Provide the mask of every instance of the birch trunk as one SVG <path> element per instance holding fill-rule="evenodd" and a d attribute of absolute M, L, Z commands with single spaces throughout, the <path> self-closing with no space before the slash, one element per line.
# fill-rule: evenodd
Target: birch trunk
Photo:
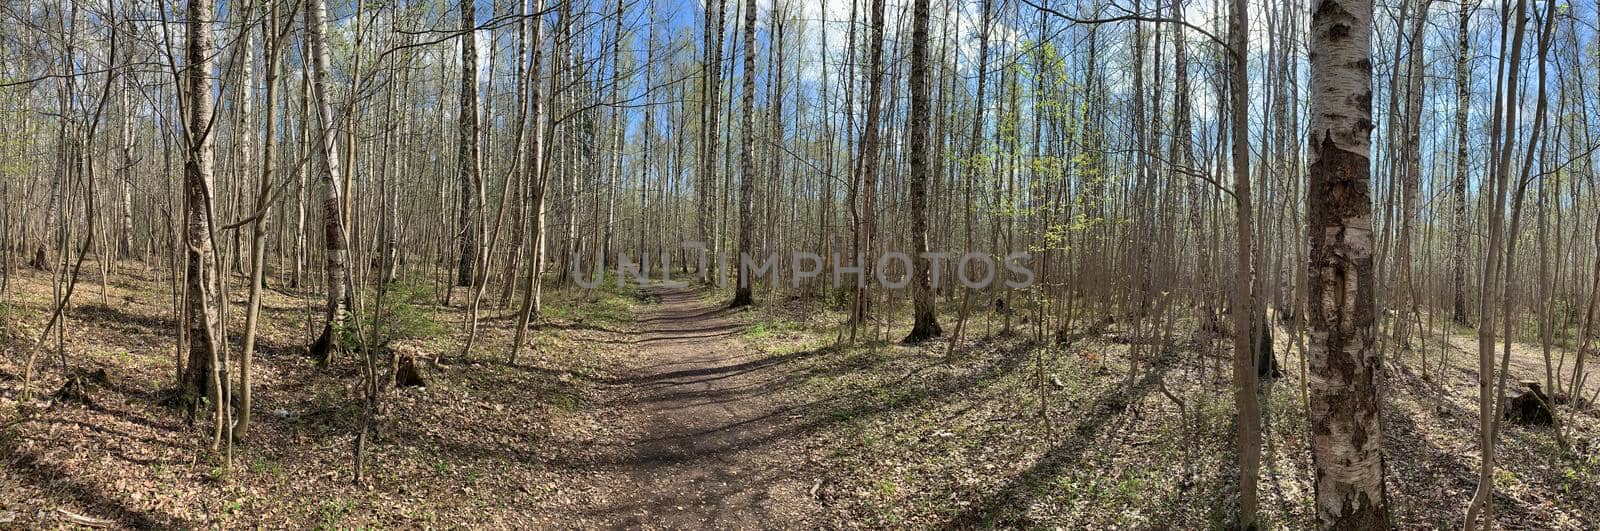
<path fill-rule="evenodd" d="M 335 129 L 329 92 L 330 53 L 325 37 L 327 22 L 326 0 L 312 0 L 306 3 L 305 26 L 309 50 L 313 64 L 311 90 L 314 104 L 315 132 L 317 155 L 317 173 L 324 186 L 322 209 L 325 244 L 326 303 L 323 331 L 310 348 L 309 355 L 325 363 L 333 351 L 342 348 L 334 333 L 341 331 L 348 316 L 349 299 L 348 242 L 341 211 L 343 192 L 339 179 L 339 160 L 334 134 Z"/>
<path fill-rule="evenodd" d="M 1379 402 L 1381 361 L 1374 347 L 1376 331 L 1370 189 L 1371 75 L 1370 49 L 1373 9 L 1371 0 L 1319 0 L 1312 10 L 1310 46 L 1309 181 L 1308 187 L 1310 259 L 1308 266 L 1310 410 L 1318 526 L 1331 529 L 1371 529 L 1389 526 Z"/>
<path fill-rule="evenodd" d="M 187 42 L 187 121 L 185 129 L 189 153 L 185 165 L 184 179 L 185 201 L 185 236 L 190 334 L 188 363 L 184 376 L 184 394 L 198 408 L 198 398 L 205 397 L 220 407 L 225 375 L 219 373 L 224 342 L 219 306 L 219 286 L 212 235 L 213 229 L 212 189 L 214 176 L 214 139 L 211 128 L 214 109 L 212 75 L 216 46 L 214 33 L 215 7 L 210 0 L 191 0 L 188 5 Z"/>
<path fill-rule="evenodd" d="M 530 320 L 539 312 L 540 278 L 544 260 L 545 211 L 544 150 L 543 142 L 545 130 L 541 123 L 542 97 L 539 81 L 542 73 L 542 44 L 541 35 L 542 25 L 540 17 L 533 17 L 527 22 L 530 26 L 528 39 L 531 56 L 531 65 L 528 71 L 528 147 L 525 151 L 526 160 L 522 166 L 524 177 L 530 183 L 533 220 L 526 251 L 526 275 L 522 280 L 523 299 L 518 311 L 517 327 L 511 348 L 510 361 L 515 364 L 525 339 Z M 543 0 L 533 0 L 530 14 L 543 12 Z"/>

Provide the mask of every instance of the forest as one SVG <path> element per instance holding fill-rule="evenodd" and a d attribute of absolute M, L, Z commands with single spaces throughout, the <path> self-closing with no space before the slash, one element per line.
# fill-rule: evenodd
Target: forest
<path fill-rule="evenodd" d="M 1109 529 L 1595 529 L 1600 523 L 1600 388 L 1591 359 L 1600 349 L 1600 91 L 1600 3 L 1520 0 L 0 0 L 0 449 L 0 528 Z"/>

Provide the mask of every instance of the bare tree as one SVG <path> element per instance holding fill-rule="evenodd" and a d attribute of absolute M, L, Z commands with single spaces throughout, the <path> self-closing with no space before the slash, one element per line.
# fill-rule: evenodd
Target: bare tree
<path fill-rule="evenodd" d="M 750 278 L 743 264 L 743 257 L 752 253 L 753 223 L 753 196 L 755 179 L 753 153 L 755 132 L 754 117 L 755 79 L 756 73 L 755 64 L 756 44 L 755 40 L 756 10 L 756 0 L 746 0 L 744 12 L 743 82 L 741 135 L 738 248 L 739 257 L 734 260 L 737 279 L 736 292 L 729 306 L 736 308 L 753 304 L 752 287 L 754 279 Z"/>
<path fill-rule="evenodd" d="M 1234 401 L 1238 416 L 1236 437 L 1239 459 L 1240 510 L 1237 525 L 1245 530 L 1255 526 L 1257 515 L 1257 486 L 1260 462 L 1260 412 L 1257 398 L 1258 370 L 1254 338 L 1258 336 L 1256 327 L 1267 325 L 1257 319 L 1255 291 L 1254 252 L 1249 134 L 1248 39 L 1248 0 L 1230 0 L 1228 41 L 1229 55 L 1228 79 L 1230 99 L 1229 130 L 1232 135 L 1230 161 L 1232 165 L 1236 225 L 1235 242 L 1236 248 L 1232 308 L 1234 358 L 1232 367 Z"/>
<path fill-rule="evenodd" d="M 717 238 L 713 234 L 714 200 L 719 133 L 719 104 L 721 97 L 722 32 L 726 13 L 726 0 L 706 0 L 705 5 L 704 34 L 704 54 L 701 114 L 700 164 L 697 170 L 698 180 L 696 184 L 696 207 L 697 237 L 715 253 Z M 709 282 L 712 277 L 709 268 L 702 268 L 698 273 L 702 281 Z"/>
<path fill-rule="evenodd" d="M 914 254 L 912 278 L 913 291 L 914 321 L 912 330 L 903 340 L 907 343 L 916 343 L 941 335 L 942 330 L 938 322 L 930 278 L 931 260 L 929 256 L 928 213 L 929 151 L 928 147 L 929 117 L 933 113 L 928 77 L 930 0 L 915 0 L 913 4 L 911 58 L 909 86 L 911 93 L 909 116 L 909 160 L 910 170 L 908 186 L 910 199 L 911 229 L 911 249 Z"/>
<path fill-rule="evenodd" d="M 883 60 L 884 36 L 884 0 L 871 0 L 871 26 L 872 36 L 869 42 L 867 102 L 863 110 L 865 116 L 862 134 L 859 144 L 855 173 L 860 184 L 859 205 L 851 205 L 857 210 L 856 237 L 856 260 L 863 261 L 872 256 L 877 173 L 879 161 L 879 143 L 884 71 Z M 860 263 L 863 272 L 854 289 L 855 297 L 851 314 L 851 340 L 855 338 L 856 327 L 864 321 L 868 311 L 870 291 L 864 277 L 868 268 L 865 263 Z"/>
<path fill-rule="evenodd" d="M 523 346 L 530 321 L 539 309 L 541 275 L 544 262 L 545 227 L 545 157 L 544 140 L 545 129 L 541 121 L 542 97 L 539 83 L 542 72 L 542 23 L 540 17 L 531 17 L 523 23 L 528 25 L 530 65 L 527 71 L 528 108 L 525 160 L 521 168 L 530 189 L 532 220 L 518 220 L 532 224 L 525 259 L 525 277 L 521 280 L 523 297 L 518 313 L 516 332 L 511 349 L 510 360 L 514 365 Z M 544 0 L 532 0 L 531 14 L 543 11 Z"/>
<path fill-rule="evenodd" d="M 311 87 L 318 177 L 324 188 L 322 200 L 323 229 L 325 243 L 326 305 L 323 330 L 309 350 L 312 357 L 326 362 L 332 352 L 344 348 L 340 336 L 345 330 L 350 304 L 349 243 L 342 218 L 343 190 L 339 179 L 339 158 L 336 146 L 334 120 L 329 85 L 330 55 L 326 37 L 327 15 L 326 0 L 308 0 L 306 4 L 304 27 L 311 63 Z"/>
<path fill-rule="evenodd" d="M 287 29 L 293 26 L 280 24 L 280 3 L 272 0 L 269 15 L 263 26 L 267 37 L 266 48 L 265 99 L 266 105 L 264 114 L 265 130 L 255 211 L 248 220 L 251 228 L 251 267 L 244 336 L 244 344 L 240 360 L 240 410 L 235 435 L 241 439 L 248 435 L 253 397 L 252 370 L 265 270 L 267 221 L 271 218 L 272 206 L 275 201 L 273 184 L 274 170 L 277 166 L 277 108 L 281 71 L 281 60 Z"/>
<path fill-rule="evenodd" d="M 1373 6 L 1369 0 L 1319 0 L 1312 9 L 1310 51 L 1309 185 L 1308 189 L 1310 258 L 1308 269 L 1310 343 L 1307 347 L 1311 374 L 1309 396 L 1318 525 L 1327 529 L 1369 529 L 1389 527 L 1379 403 L 1381 362 L 1375 349 L 1376 318 L 1370 198 L 1371 67 L 1370 56 Z"/>

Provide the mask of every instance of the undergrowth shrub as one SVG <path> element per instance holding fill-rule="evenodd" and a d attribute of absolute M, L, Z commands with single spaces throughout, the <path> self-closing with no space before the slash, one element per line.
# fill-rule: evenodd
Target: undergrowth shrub
<path fill-rule="evenodd" d="M 372 301 L 355 312 L 340 331 L 341 339 L 347 347 L 359 346 L 372 339 L 375 326 L 377 347 L 386 347 L 396 341 L 411 339 L 427 339 L 442 335 L 445 331 L 445 325 L 437 320 L 432 305 L 437 300 L 435 290 L 422 279 L 408 276 L 398 279 L 387 286 L 380 301 L 375 290 L 370 288 L 363 290 L 363 301 Z"/>

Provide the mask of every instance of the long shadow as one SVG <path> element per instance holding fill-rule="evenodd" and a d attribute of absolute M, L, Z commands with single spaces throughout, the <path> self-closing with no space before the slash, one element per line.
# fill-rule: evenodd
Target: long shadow
<path fill-rule="evenodd" d="M 620 379 L 616 384 L 627 385 L 647 385 L 651 384 L 682 385 L 717 380 L 741 375 L 755 371 L 804 359 L 815 355 L 815 351 L 799 351 L 791 353 L 761 358 L 734 364 L 704 368 L 673 371 Z"/>
<path fill-rule="evenodd" d="M 597 447 L 613 445 L 609 441 L 587 442 L 580 446 L 564 443 L 548 443 L 548 437 L 535 427 L 542 422 L 534 411 L 552 395 L 567 395 L 584 401 L 583 393 L 572 383 L 559 381 L 553 376 L 561 372 L 535 367 L 519 366 L 514 369 L 530 371 L 534 377 L 502 371 L 477 371 L 464 377 L 473 381 L 459 383 L 470 388 L 493 389 L 520 389 L 516 392 L 480 396 L 475 400 L 484 405 L 504 405 L 508 415 L 523 416 L 503 418 L 498 422 L 475 422 L 470 414 L 446 419 L 442 425 L 391 420 L 383 423 L 378 438 L 381 444 L 421 450 L 451 462 L 475 462 L 491 468 L 513 468 L 545 465 L 553 460 L 566 462 L 576 469 L 593 468 L 581 461 Z M 438 404 L 424 403 L 418 406 L 429 411 Z M 388 414 L 396 419 L 405 414 L 397 409 Z M 424 399 L 424 402 L 432 402 L 438 399 Z"/>
<path fill-rule="evenodd" d="M 179 448 L 170 442 L 150 437 L 134 435 L 130 433 L 105 426 L 91 424 L 76 420 L 58 419 L 38 419 L 45 423 L 74 426 L 100 435 L 102 440 L 122 440 L 143 443 L 154 447 L 173 448 Z M 150 466 L 158 464 L 170 464 L 168 460 L 136 458 L 129 456 L 118 444 L 116 450 L 108 453 L 131 464 Z"/>
<path fill-rule="evenodd" d="M 621 408 L 644 404 L 675 403 L 690 399 L 694 401 L 667 408 L 674 409 L 702 405 L 734 402 L 759 396 L 775 394 L 798 387 L 810 378 L 837 375 L 845 372 L 870 370 L 895 358 L 888 356 L 855 356 L 841 362 L 832 362 L 825 355 L 844 349 L 844 345 L 829 345 L 815 349 L 784 354 L 716 368 L 675 371 L 676 375 L 723 370 L 736 370 L 737 374 L 727 374 L 728 377 L 760 372 L 772 374 L 755 381 L 713 390 L 678 390 L 670 389 L 689 384 L 716 380 L 722 377 L 710 377 L 678 382 L 654 382 L 653 392 L 639 393 L 627 398 L 607 400 L 606 407 Z M 608 384 L 627 385 L 639 383 L 639 377 L 606 380 Z M 683 364 L 685 363 L 659 363 L 646 368 L 646 372 L 656 368 Z M 830 363 L 808 366 L 795 366 L 814 359 Z"/>
<path fill-rule="evenodd" d="M 130 328 L 135 328 L 147 334 L 168 335 L 178 326 L 172 318 L 155 315 L 149 315 L 125 311 L 121 309 L 94 303 L 80 306 L 73 309 L 72 316 L 83 321 L 92 321 L 100 325 L 116 330 L 126 330 Z"/>
<path fill-rule="evenodd" d="M 1390 406 L 1385 409 L 1384 420 L 1387 438 L 1396 443 L 1415 441 L 1411 444 L 1391 444 L 1387 455 L 1400 457 L 1390 461 L 1422 463 L 1426 471 L 1419 477 L 1399 478 L 1392 484 L 1413 486 L 1415 491 L 1424 492 L 1441 487 L 1451 487 L 1459 499 L 1469 498 L 1477 485 L 1477 461 L 1457 455 L 1426 438 L 1429 428 L 1419 426 L 1415 415 Z M 1501 423 L 1496 467 L 1510 471 L 1518 478 L 1536 478 L 1545 482 L 1536 484 L 1544 491 L 1542 497 L 1555 499 L 1559 508 L 1576 514 L 1580 521 L 1598 521 L 1592 503 L 1581 498 L 1584 493 L 1561 490 L 1551 483 L 1555 476 L 1551 471 L 1570 465 L 1566 460 L 1572 457 L 1540 450 L 1533 438 L 1546 438 L 1546 443 L 1555 438 L 1551 427 L 1525 427 L 1506 420 Z M 1405 391 L 1421 403 L 1433 406 L 1445 430 L 1477 435 L 1477 410 L 1470 410 L 1425 388 L 1429 395 L 1416 395 L 1415 388 L 1407 387 Z M 1509 496 L 1503 485 L 1495 491 L 1495 514 L 1498 522 L 1529 522 L 1538 520 L 1533 508 L 1521 500 Z M 1441 527 L 1456 526 L 1459 522 L 1438 522 Z M 1447 476 L 1455 479 L 1447 484 L 1439 484 Z M 1515 449 L 1525 450 L 1529 455 L 1511 453 Z"/>
<path fill-rule="evenodd" d="M 690 312 L 665 312 L 652 317 L 645 318 L 638 321 L 639 324 L 648 326 L 653 324 L 686 321 L 693 321 L 704 318 L 715 317 L 733 313 L 733 311 L 728 309 L 714 306 Z"/>
<path fill-rule="evenodd" d="M 303 344 L 286 344 L 258 338 L 253 355 L 258 358 L 271 359 L 299 360 L 308 356 L 307 346 Z M 241 347 L 235 352 L 243 352 Z"/>
<path fill-rule="evenodd" d="M 111 409 L 92 401 L 82 407 L 100 414 L 112 417 L 124 422 L 141 426 L 162 432 L 167 432 L 180 430 L 183 428 L 176 424 L 163 424 L 135 412 Z"/>
<path fill-rule="evenodd" d="M 796 377 L 801 371 L 789 371 L 784 373 L 762 378 L 756 381 L 710 391 L 698 390 L 667 391 L 608 401 L 607 405 L 611 407 L 625 407 L 646 404 L 672 404 L 667 407 L 657 407 L 661 411 L 682 409 L 715 404 L 728 404 L 750 399 L 765 395 L 777 394 L 798 387 L 805 379 Z"/>
<path fill-rule="evenodd" d="M 595 384 L 608 385 L 616 385 L 624 382 L 626 378 L 619 378 L 603 376 L 596 376 L 568 370 L 562 370 L 544 366 L 524 363 L 512 364 L 505 359 L 500 357 L 482 359 L 474 359 L 473 363 L 494 367 L 516 372 L 532 373 L 543 377 L 554 378 L 564 377 L 582 380 Z"/>
<path fill-rule="evenodd" d="M 1391 484 L 1411 487 L 1407 491 L 1421 492 L 1420 496 L 1432 496 L 1435 489 L 1446 488 L 1461 495 L 1446 498 L 1463 500 L 1470 498 L 1477 485 L 1476 468 L 1460 456 L 1445 450 L 1424 436 L 1426 429 L 1418 425 L 1414 416 L 1389 405 L 1385 408 L 1383 419 L 1387 446 L 1386 457 L 1393 462 L 1415 463 L 1421 465 L 1418 477 L 1405 477 L 1395 474 Z M 1494 498 L 1496 520 L 1509 522 L 1528 521 L 1533 518 L 1527 506 L 1519 500 L 1506 496 L 1504 488 L 1496 490 Z M 1425 525 L 1445 528 L 1458 526 L 1459 521 L 1427 521 Z M 1466 413 L 1457 407 L 1458 415 Z M 1459 515 L 1447 513 L 1453 518 Z"/>
<path fill-rule="evenodd" d="M 585 381 L 592 384 L 617 387 L 640 386 L 647 388 L 671 387 L 736 376 L 798 361 L 816 352 L 803 351 L 715 367 L 662 372 L 655 372 L 651 369 L 680 363 L 660 364 L 644 367 L 635 371 L 638 375 L 626 376 L 600 376 L 530 364 L 511 364 L 503 359 L 490 359 L 474 360 L 478 364 L 492 366 L 512 371 L 535 374 L 545 378 L 571 378 Z M 654 395 L 634 401 L 608 401 L 605 405 L 612 406 L 626 405 L 647 400 L 658 401 L 658 397 Z M 488 373 L 473 376 L 482 379 L 493 379 L 500 378 Z M 506 385 L 522 381 L 507 377 Z M 676 381 L 686 378 L 697 378 L 692 380 Z"/>
<path fill-rule="evenodd" d="M 591 342 L 610 345 L 624 345 L 641 346 L 650 344 L 679 342 L 731 337 L 739 333 L 743 327 L 739 325 L 725 325 L 691 330 L 680 330 L 678 335 L 662 336 L 636 337 L 629 339 L 590 339 Z M 660 332 L 650 332 L 646 334 L 655 334 Z M 691 333 L 693 332 L 707 332 L 705 333 Z"/>
<path fill-rule="evenodd" d="M 423 448 L 442 456 L 447 456 L 452 460 L 497 462 L 512 467 L 542 463 L 545 459 L 534 445 L 524 442 L 513 444 L 484 444 L 476 441 L 494 440 L 483 435 L 497 434 L 498 430 L 482 430 L 478 429 L 424 430 L 411 424 L 397 423 L 388 427 L 383 436 L 388 441 L 413 448 Z M 527 434 L 516 434 L 520 437 L 512 440 L 524 440 Z"/>
<path fill-rule="evenodd" d="M 570 322 L 548 322 L 537 324 L 539 328 L 551 329 L 565 331 L 581 330 L 608 333 L 620 335 L 626 335 L 632 333 L 626 331 L 620 330 L 582 321 L 574 321 Z"/>
<path fill-rule="evenodd" d="M 1065 441 L 1050 450 L 1027 470 L 996 491 L 991 493 L 947 521 L 942 527 L 960 529 L 992 526 L 997 523 L 1010 524 L 1007 519 L 1025 507 L 1031 499 L 1037 485 L 1059 476 L 1063 471 L 1077 464 L 1085 451 L 1110 420 L 1153 391 L 1172 365 L 1177 354 L 1169 351 L 1156 359 L 1155 366 L 1150 369 L 1132 386 L 1102 396 L 1084 411 L 1083 417 L 1066 437 Z"/>
<path fill-rule="evenodd" d="M 1019 343 L 1001 352 L 999 361 L 984 368 L 923 386 L 908 385 L 912 378 L 944 363 L 941 359 L 931 359 L 892 381 L 875 386 L 774 409 L 759 416 L 737 420 L 704 429 L 645 439 L 637 441 L 651 447 L 632 456 L 615 456 L 600 460 L 597 464 L 616 466 L 665 466 L 716 458 L 817 432 L 836 425 L 868 419 L 902 410 L 913 409 L 942 400 L 955 400 L 962 392 L 987 386 L 1020 368 L 1029 358 L 1025 355 L 1029 348 L 1037 346 L 1031 343 Z M 899 399 L 880 401 L 875 391 L 884 387 L 904 390 Z M 730 433 L 753 427 L 763 434 L 757 437 L 724 437 Z M 558 467 L 564 463 L 551 462 Z"/>
<path fill-rule="evenodd" d="M 580 513 L 592 517 L 611 517 L 617 515 L 627 515 L 622 521 L 610 523 L 624 529 L 649 529 L 663 527 L 658 515 L 651 515 L 645 512 L 666 505 L 677 505 L 682 503 L 675 493 L 661 492 L 634 502 L 601 504 Z M 793 479 L 795 470 L 770 470 L 733 480 L 727 475 L 719 473 L 708 479 L 700 489 L 703 500 L 714 500 L 720 503 L 741 494 L 777 484 L 786 479 Z M 753 510 L 762 513 L 753 520 L 767 522 L 771 528 L 793 528 L 801 525 L 788 519 L 790 515 L 774 515 L 767 504 L 760 503 L 769 497 L 764 493 L 760 493 L 755 504 L 741 505 L 741 509 Z M 712 522 L 700 524 L 708 528 L 726 528 L 726 523 Z"/>
<path fill-rule="evenodd" d="M 641 333 L 648 335 L 690 334 L 704 332 L 716 332 L 744 328 L 743 324 L 737 323 L 714 323 L 676 328 L 658 328 L 647 330 Z"/>
<path fill-rule="evenodd" d="M 89 381 L 89 400 L 74 407 L 80 407 L 127 423 L 139 425 L 160 432 L 172 431 L 181 429 L 177 423 L 167 424 L 161 422 L 162 418 L 157 414 L 141 414 L 140 412 L 109 408 L 102 404 L 109 403 L 138 403 L 153 404 L 160 403 L 164 395 L 164 390 L 142 388 L 128 382 L 126 378 L 118 373 L 123 369 L 115 365 L 102 365 L 95 363 L 89 363 L 80 370 L 78 374 L 86 374 L 97 369 L 106 371 L 106 377 Z M 103 394 L 113 395 L 111 400 L 107 401 Z"/>
<path fill-rule="evenodd" d="M 110 518 L 127 527 L 138 529 L 164 529 L 193 528 L 194 523 L 174 515 L 137 509 L 130 506 L 94 485 L 75 478 L 72 472 L 60 466 L 41 460 L 37 454 L 17 448 L 14 442 L 8 439 L 0 439 L 0 458 L 7 462 L 5 469 L 15 472 L 14 476 L 42 492 L 64 494 L 81 506 L 93 512 L 93 516 Z M 34 522 L 42 528 L 47 527 L 46 522 Z"/>
<path fill-rule="evenodd" d="M 744 327 L 740 325 L 721 325 L 694 329 L 690 329 L 655 332 L 648 336 L 632 341 L 631 344 L 642 345 L 646 344 L 663 343 L 727 337 L 738 334 Z M 663 333 L 668 335 L 653 335 Z"/>

